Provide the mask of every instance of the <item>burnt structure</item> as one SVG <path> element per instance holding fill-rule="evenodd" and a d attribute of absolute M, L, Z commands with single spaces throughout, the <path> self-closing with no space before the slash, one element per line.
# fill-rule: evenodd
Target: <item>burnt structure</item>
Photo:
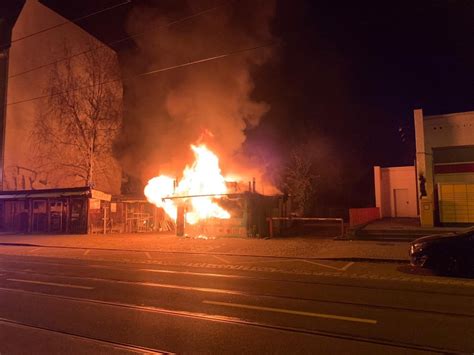
<path fill-rule="evenodd" d="M 98 212 L 100 216 L 96 219 L 99 223 L 104 217 L 107 222 L 105 229 L 99 226 L 93 230 L 93 232 L 104 233 L 142 233 L 151 232 L 170 231 L 174 230 L 174 224 L 168 219 L 167 219 L 163 210 L 154 206 L 147 201 L 143 195 L 121 195 L 119 196 L 113 196 L 110 202 L 103 201 L 101 208 Z"/>
<path fill-rule="evenodd" d="M 244 193 L 227 194 L 219 199 L 219 205 L 229 212 L 232 218 L 227 219 L 211 218 L 200 221 L 195 224 L 185 224 L 183 234 L 196 237 L 202 236 L 211 237 L 240 237 L 263 238 L 270 236 L 269 225 L 268 219 L 272 217 L 288 217 L 291 210 L 290 201 L 286 195 L 276 195 L 272 196 L 259 194 L 253 191 L 243 192 Z M 278 235 L 282 224 L 287 222 L 276 222 L 273 226 L 273 234 Z M 201 198 L 198 196 L 189 198 Z"/>

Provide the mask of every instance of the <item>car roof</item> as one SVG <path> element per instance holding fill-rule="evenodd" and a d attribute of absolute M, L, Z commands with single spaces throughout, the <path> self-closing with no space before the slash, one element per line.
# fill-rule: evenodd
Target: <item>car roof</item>
<path fill-rule="evenodd" d="M 471 227 L 466 227 L 466 228 L 461 230 L 456 233 L 456 235 L 469 235 L 474 233 L 474 226 L 469 226 Z"/>

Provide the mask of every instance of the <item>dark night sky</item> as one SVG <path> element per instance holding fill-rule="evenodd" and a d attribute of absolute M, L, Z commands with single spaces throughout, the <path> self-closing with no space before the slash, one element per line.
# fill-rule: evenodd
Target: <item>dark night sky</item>
<path fill-rule="evenodd" d="M 372 204 L 372 165 L 392 166 L 412 164 L 414 157 L 412 110 L 422 107 L 427 115 L 474 110 L 474 0 L 350 1 L 277 0 L 276 13 L 272 25 L 273 35 L 281 41 L 272 60 L 254 72 L 255 85 L 254 98 L 270 103 L 271 109 L 263 119 L 259 127 L 248 132 L 248 147 L 250 151 L 261 148 L 283 157 L 295 142 L 306 141 L 321 142 L 321 170 L 328 171 L 334 168 L 334 173 L 325 174 L 327 186 L 333 185 L 339 188 L 325 188 L 329 195 L 324 198 L 328 204 L 359 206 Z M 85 20 L 80 24 L 106 42 L 126 36 L 123 26 L 128 12 L 136 2 L 109 13 Z M 118 1 L 103 1 L 65 2 L 56 0 L 41 1 L 71 19 Z M 177 6 L 175 1 L 137 1 L 151 4 Z M 405 142 L 401 138 L 400 127 L 405 135 Z M 240 6 L 238 0 L 231 6 Z"/>
<path fill-rule="evenodd" d="M 396 1 L 358 2 L 279 1 L 274 26 L 275 35 L 283 40 L 279 58 L 260 72 L 257 81 L 257 96 L 271 103 L 272 109 L 259 127 L 263 132 L 273 132 L 279 147 L 286 137 L 300 140 L 307 136 L 328 143 L 331 159 L 322 159 L 321 165 L 331 169 L 333 158 L 343 162 L 342 176 L 350 177 L 349 182 L 344 184 L 344 204 L 361 205 L 372 203 L 372 165 L 392 166 L 412 164 L 414 158 L 413 109 L 422 107 L 427 115 L 474 110 L 474 1 L 440 1 Z M 254 131 L 255 136 L 265 137 L 265 133 Z M 406 134 L 404 143 L 401 134 Z"/>
<path fill-rule="evenodd" d="M 295 109 L 299 116 L 311 116 L 315 128 L 349 141 L 361 143 L 359 149 L 368 154 L 377 147 L 374 157 L 380 164 L 397 164 L 410 162 L 412 157 L 394 147 L 399 142 L 398 126 L 412 126 L 412 109 L 422 107 L 429 114 L 474 110 L 474 1 L 441 1 L 391 2 L 354 2 L 343 4 L 336 2 L 324 5 L 315 1 L 299 2 L 299 7 L 288 1 L 280 1 L 275 22 L 275 34 L 284 41 L 279 68 L 278 83 L 272 83 L 272 88 L 278 88 L 278 92 L 285 92 L 285 104 Z M 280 101 L 277 93 L 273 93 L 275 101 Z M 262 97 L 268 94 L 262 88 Z"/>

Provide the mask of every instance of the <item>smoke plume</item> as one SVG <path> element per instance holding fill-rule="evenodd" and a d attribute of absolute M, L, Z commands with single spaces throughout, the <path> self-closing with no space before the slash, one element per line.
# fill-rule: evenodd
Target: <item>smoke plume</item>
<path fill-rule="evenodd" d="M 126 172 L 141 178 L 143 182 L 158 174 L 180 175 L 185 164 L 192 161 L 192 153 L 189 147 L 193 143 L 204 142 L 220 156 L 223 168 L 229 172 L 242 173 L 243 169 L 252 169 L 240 152 L 246 138 L 244 130 L 256 126 L 269 107 L 266 103 L 253 100 L 251 95 L 254 88 L 251 73 L 270 58 L 272 50 L 267 47 L 236 54 L 223 58 L 138 77 L 132 82 L 127 83 L 124 90 L 125 112 L 122 136 L 117 145 L 117 152 Z M 274 1 L 262 0 L 221 2 L 201 0 L 177 1 L 160 1 L 159 7 L 136 7 L 130 15 L 128 32 L 145 34 L 134 39 L 138 47 L 121 60 L 125 69 L 124 76 L 161 69 L 258 46 L 271 41 L 270 23 L 274 12 Z M 172 24 L 177 19 L 201 12 L 207 9 L 213 9 L 192 18 Z"/>

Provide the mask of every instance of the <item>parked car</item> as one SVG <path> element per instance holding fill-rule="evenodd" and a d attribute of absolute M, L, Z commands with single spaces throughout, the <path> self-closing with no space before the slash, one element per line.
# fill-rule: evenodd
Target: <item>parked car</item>
<path fill-rule="evenodd" d="M 474 227 L 472 227 L 457 233 L 451 233 L 432 235 L 416 239 L 411 244 L 409 253 L 412 266 L 421 267 L 430 269 L 439 274 L 457 276 L 474 276 Z"/>

